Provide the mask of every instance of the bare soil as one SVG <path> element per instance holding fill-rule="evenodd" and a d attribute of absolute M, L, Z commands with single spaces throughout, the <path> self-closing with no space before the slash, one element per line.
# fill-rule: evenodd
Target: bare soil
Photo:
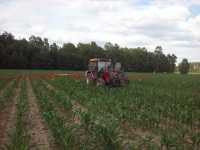
<path fill-rule="evenodd" d="M 19 86 L 19 82 L 18 80 L 17 87 L 15 90 L 15 91 L 14 95 L 13 100 L 8 102 L 6 107 L 2 110 L 0 112 L 0 149 L 4 149 L 7 144 L 8 146 L 10 139 L 10 133 L 11 131 L 14 127 L 16 119 L 15 120 L 16 114 L 15 116 L 16 112 L 17 98 L 18 98 L 20 89 Z"/>
<path fill-rule="evenodd" d="M 152 141 L 153 142 L 158 145 L 160 146 L 160 139 L 161 137 L 157 135 L 156 135 L 153 133 L 151 131 L 140 128 L 135 128 L 131 126 L 129 122 L 126 121 L 122 123 L 120 129 L 120 134 L 123 139 L 122 144 L 122 145 L 126 147 L 126 144 L 130 142 L 128 141 L 131 141 L 131 139 L 135 140 L 133 139 L 137 136 L 143 138 L 147 137 L 151 137 L 153 138 Z"/>
<path fill-rule="evenodd" d="M 52 137 L 50 135 L 48 129 L 45 125 L 44 121 L 39 110 L 39 106 L 37 104 L 37 100 L 33 92 L 33 90 L 29 78 L 28 81 L 28 91 L 29 109 L 29 113 L 28 120 L 29 118 L 28 131 L 30 136 L 30 140 L 31 150 L 53 150 L 55 146 L 52 141 Z"/>

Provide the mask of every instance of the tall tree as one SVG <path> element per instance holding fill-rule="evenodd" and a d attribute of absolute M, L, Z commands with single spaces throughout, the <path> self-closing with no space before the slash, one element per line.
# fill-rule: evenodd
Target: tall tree
<path fill-rule="evenodd" d="M 0 35 L 0 68 L 35 68 L 42 69 L 49 68 L 60 69 L 83 70 L 87 69 L 88 60 L 92 58 L 111 58 L 115 62 L 121 62 L 123 65 L 125 70 L 129 71 L 144 72 L 154 72 L 152 71 L 161 72 L 173 72 L 175 67 L 176 60 L 176 56 L 172 54 L 165 55 L 162 50 L 162 46 L 157 46 L 154 52 L 150 52 L 145 48 L 138 47 L 138 48 L 126 48 L 121 47 L 117 44 L 113 44 L 109 42 L 105 43 L 104 48 L 98 46 L 96 42 L 92 41 L 91 43 L 79 43 L 77 46 L 72 43 L 64 43 L 62 47 L 59 47 L 56 43 L 50 44 L 49 43 L 47 38 L 41 39 L 43 38 L 34 35 L 29 38 L 29 40 L 24 39 L 20 40 L 15 39 L 11 33 L 5 32 Z"/>
<path fill-rule="evenodd" d="M 185 57 L 179 65 L 179 70 L 181 74 L 187 74 L 189 71 L 189 64 L 187 59 Z"/>
<path fill-rule="evenodd" d="M 51 60 L 50 65 L 50 66 L 55 69 L 59 67 L 58 62 L 58 52 L 59 48 L 56 43 L 52 43 L 54 44 L 50 45 L 50 56 L 49 54 L 50 58 L 50 62 Z"/>

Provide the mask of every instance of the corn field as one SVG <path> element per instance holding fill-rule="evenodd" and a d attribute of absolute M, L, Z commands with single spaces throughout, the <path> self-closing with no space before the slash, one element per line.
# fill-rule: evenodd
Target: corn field
<path fill-rule="evenodd" d="M 0 144 L 1 148 L 12 150 L 47 149 L 74 150 L 171 150 L 200 150 L 200 75 L 159 74 L 143 74 L 129 73 L 130 82 L 129 86 L 114 88 L 98 86 L 98 87 L 92 85 L 88 86 L 82 78 L 78 79 L 74 79 L 70 77 L 53 77 L 45 72 L 35 72 L 28 71 L 21 73 L 22 72 L 13 73 L 7 82 L 4 78 L 0 78 L 0 121 L 2 122 L 0 128 L 1 133 Z M 5 126 L 10 124 L 9 128 Z"/>

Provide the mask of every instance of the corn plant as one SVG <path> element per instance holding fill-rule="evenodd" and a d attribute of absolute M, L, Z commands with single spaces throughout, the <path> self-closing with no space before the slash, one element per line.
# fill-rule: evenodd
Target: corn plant
<path fill-rule="evenodd" d="M 69 128 L 65 128 L 65 125 L 63 119 L 57 115 L 56 111 L 54 109 L 53 103 L 51 98 L 48 94 L 50 93 L 46 93 L 43 85 L 38 81 L 33 81 L 32 83 L 35 94 L 38 99 L 39 103 L 43 116 L 49 127 L 53 135 L 56 142 L 62 149 L 70 149 L 70 147 L 72 147 L 74 139 L 70 129 Z"/>
<path fill-rule="evenodd" d="M 17 85 L 17 81 L 16 80 L 12 81 L 12 82 L 7 88 L 3 90 L 3 93 L 0 97 L 0 109 L 4 108 L 7 103 L 12 100 L 14 94 L 14 90 Z"/>
<path fill-rule="evenodd" d="M 28 150 L 29 148 L 29 137 L 27 133 L 27 127 L 26 129 L 27 119 L 27 106 L 28 108 L 27 101 L 27 86 L 25 80 L 23 80 L 20 86 L 20 93 L 17 102 L 17 106 L 16 121 L 15 128 L 12 134 L 11 135 L 11 142 L 7 147 L 8 150 Z"/>
<path fill-rule="evenodd" d="M 86 108 L 93 115 L 82 115 L 83 121 L 81 122 L 87 126 L 91 124 L 103 117 L 105 122 L 100 124 L 101 126 L 109 128 L 106 117 L 107 115 L 111 118 L 116 118 L 118 123 L 126 121 L 130 123 L 132 127 L 147 130 L 159 136 L 162 140 L 160 141 L 164 146 L 168 148 L 172 147 L 181 149 L 183 145 L 189 145 L 182 141 L 187 137 L 191 138 L 190 132 L 194 133 L 196 128 L 199 128 L 200 124 L 200 105 L 198 92 L 200 89 L 198 85 L 199 77 L 191 76 L 184 77 L 177 75 L 154 75 L 151 80 L 131 81 L 129 86 L 121 88 L 114 88 L 87 86 L 85 85 L 84 81 L 76 81 L 72 79 L 64 78 L 60 78 L 53 80 L 47 80 L 47 82 L 54 86 L 56 89 L 64 91 L 71 101 L 77 101 Z M 172 136 L 162 131 L 167 131 L 172 130 Z"/>

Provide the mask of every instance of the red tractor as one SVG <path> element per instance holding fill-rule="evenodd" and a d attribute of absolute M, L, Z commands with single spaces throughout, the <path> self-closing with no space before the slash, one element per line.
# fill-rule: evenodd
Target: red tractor
<path fill-rule="evenodd" d="M 114 64 L 112 63 L 111 59 L 99 58 L 89 59 L 88 70 L 85 74 L 87 84 L 94 84 L 98 86 L 101 85 L 106 85 L 114 87 L 118 86 L 122 86 L 128 84 L 129 82 L 128 78 L 121 68 L 121 64 L 118 62 Z"/>

